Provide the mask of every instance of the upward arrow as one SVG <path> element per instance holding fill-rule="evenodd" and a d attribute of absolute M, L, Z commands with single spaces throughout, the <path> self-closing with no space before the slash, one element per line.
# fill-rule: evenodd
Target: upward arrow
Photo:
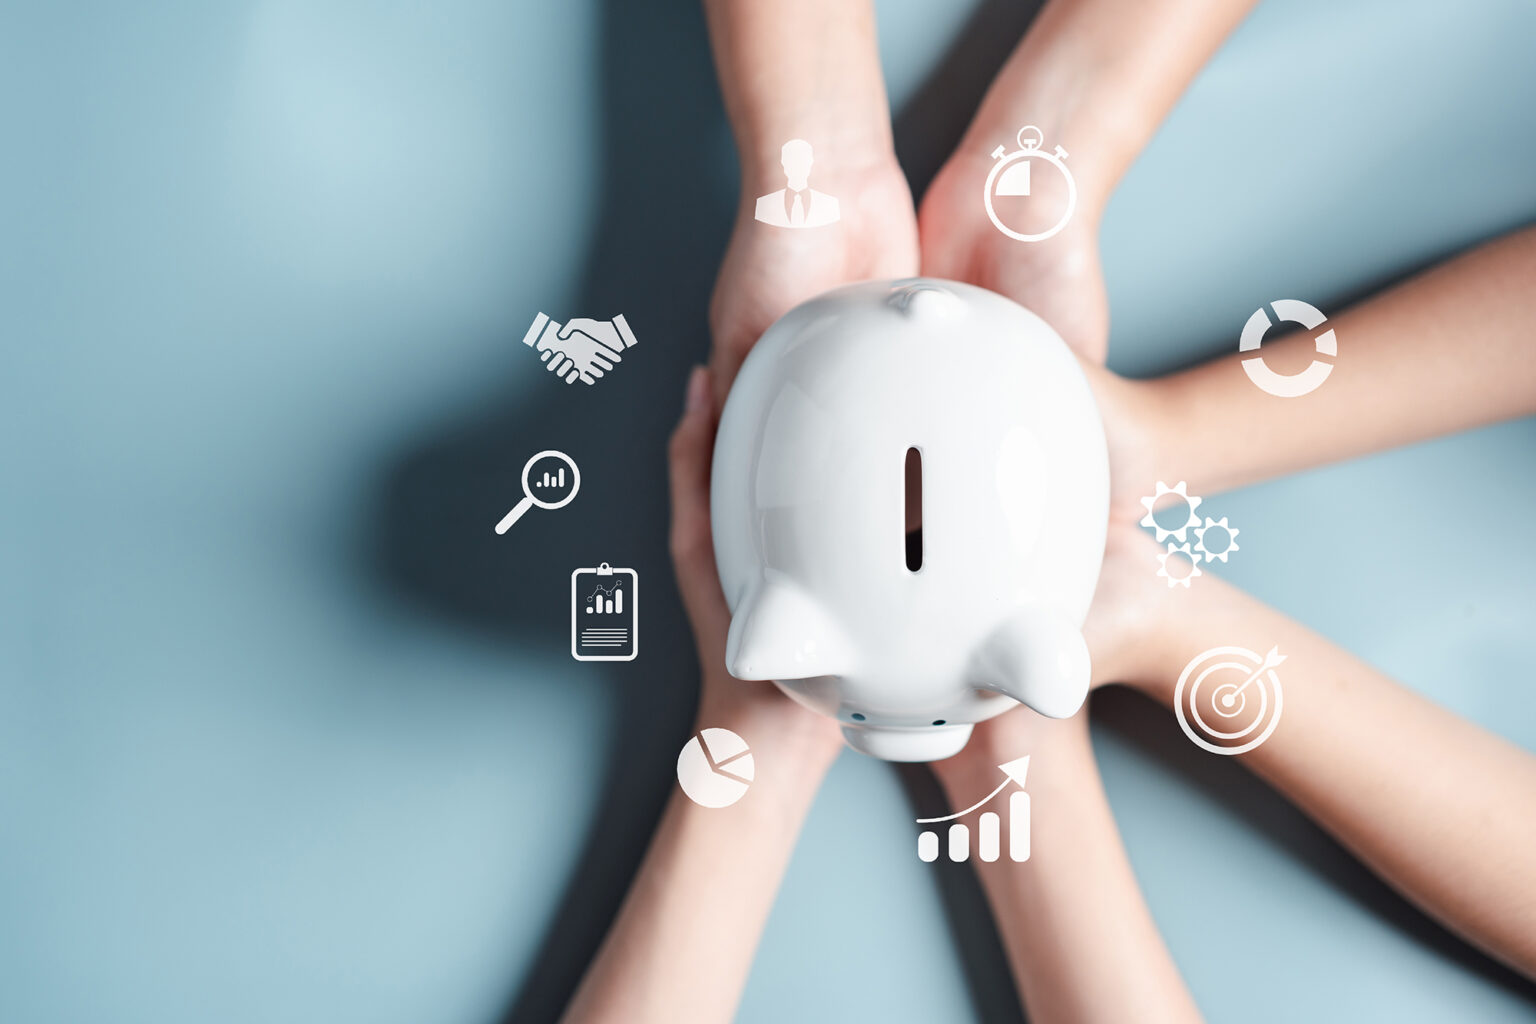
<path fill-rule="evenodd" d="M 1027 771 L 1029 766 L 1030 755 L 1025 756 L 1000 764 L 999 768 L 1022 789 L 1025 787 Z"/>
<path fill-rule="evenodd" d="M 1010 780 L 1015 782 L 1023 789 L 1030 757 L 1026 756 L 1002 764 L 998 766 L 1008 777 L 984 798 L 966 809 L 946 816 L 915 819 L 920 824 L 928 824 L 952 820 L 963 816 L 983 806 L 1000 793 L 1008 784 Z"/>

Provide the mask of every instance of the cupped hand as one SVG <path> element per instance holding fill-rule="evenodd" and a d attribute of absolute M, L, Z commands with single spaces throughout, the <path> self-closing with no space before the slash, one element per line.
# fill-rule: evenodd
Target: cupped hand
<path fill-rule="evenodd" d="M 1109 322 L 1108 305 L 1098 247 L 1098 212 L 1086 198 L 1080 201 L 1065 227 L 1051 238 L 1026 243 L 999 232 L 985 211 L 984 190 L 993 163 L 976 146 L 964 144 L 939 172 L 924 197 L 919 214 L 922 274 L 981 286 L 1007 296 L 1044 318 L 1081 357 L 1102 364 L 1106 356 Z"/>
<path fill-rule="evenodd" d="M 754 219 L 751 194 L 746 195 L 711 298 L 710 319 L 713 341 L 711 368 L 716 409 L 720 408 L 743 360 L 765 330 L 777 319 L 798 304 L 834 288 L 859 281 L 914 276 L 918 269 L 917 225 L 910 192 L 900 168 L 893 158 L 839 179 L 835 187 L 842 217 L 837 223 L 811 228 L 785 228 L 762 223 Z"/>
<path fill-rule="evenodd" d="M 679 590 L 696 639 L 702 677 L 698 722 L 701 727 L 722 726 L 738 732 L 756 747 L 781 743 L 825 757 L 828 764 L 842 746 L 838 723 L 798 705 L 769 681 L 742 681 L 729 675 L 725 667 L 725 649 L 730 615 L 717 573 L 710 528 L 709 483 L 716 421 L 711 396 L 708 370 L 697 366 L 689 377 L 684 414 L 670 440 L 669 453 L 672 517 L 670 544 Z"/>

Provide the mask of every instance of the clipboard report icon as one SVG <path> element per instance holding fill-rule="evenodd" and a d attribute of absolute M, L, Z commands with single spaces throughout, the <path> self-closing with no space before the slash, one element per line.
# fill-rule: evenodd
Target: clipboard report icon
<path fill-rule="evenodd" d="M 638 653 L 638 572 L 628 568 L 615 568 L 604 562 L 595 568 L 583 568 L 573 571 L 571 579 L 571 654 L 577 661 L 627 661 L 635 659 Z"/>

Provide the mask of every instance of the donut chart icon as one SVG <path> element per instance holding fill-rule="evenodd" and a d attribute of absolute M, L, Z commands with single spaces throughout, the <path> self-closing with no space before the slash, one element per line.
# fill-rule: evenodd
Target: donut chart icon
<path fill-rule="evenodd" d="M 755 775 L 755 762 L 746 741 L 732 731 L 721 728 L 705 728 L 689 740 L 680 753 L 677 762 L 678 781 L 684 793 L 696 803 L 709 808 L 722 808 L 734 804 L 744 796 Z"/>
<path fill-rule="evenodd" d="M 1283 692 L 1275 667 L 1287 659 L 1273 646 L 1265 656 L 1240 646 L 1216 647 L 1199 654 L 1185 666 L 1176 686 L 1174 705 L 1180 727 L 1192 742 L 1211 753 L 1230 756 L 1244 753 L 1258 747 L 1276 730 L 1283 706 Z"/>
<path fill-rule="evenodd" d="M 1277 323 L 1294 323 L 1312 331 L 1327 321 L 1325 315 L 1309 303 L 1292 299 L 1280 299 L 1270 303 L 1274 313 L 1273 320 L 1267 309 L 1262 307 L 1253 313 L 1243 327 L 1240 337 L 1239 352 L 1257 353 L 1241 360 L 1243 368 L 1252 382 L 1265 392 L 1277 397 L 1292 398 L 1308 394 L 1324 382 L 1333 370 L 1333 363 L 1315 359 L 1301 372 L 1291 375 L 1277 373 L 1267 365 L 1259 351 L 1264 336 Z M 1337 357 L 1337 339 L 1331 328 L 1313 337 L 1317 353 Z"/>

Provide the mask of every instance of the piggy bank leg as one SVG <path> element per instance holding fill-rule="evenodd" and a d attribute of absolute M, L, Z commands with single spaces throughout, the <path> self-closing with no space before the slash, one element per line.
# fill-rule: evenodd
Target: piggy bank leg
<path fill-rule="evenodd" d="M 734 611 L 728 632 L 726 648 L 726 669 L 734 678 L 751 680 L 770 679 L 790 680 L 841 674 L 850 663 L 849 646 L 833 616 L 802 589 L 788 582 L 761 583 L 747 592 Z"/>
<path fill-rule="evenodd" d="M 974 656 L 972 677 L 977 687 L 1006 695 L 1051 718 L 1067 718 L 1079 710 L 1088 692 L 1091 670 L 1088 650 L 1079 628 L 1055 610 L 1037 607 L 1021 610 L 988 637 Z"/>

